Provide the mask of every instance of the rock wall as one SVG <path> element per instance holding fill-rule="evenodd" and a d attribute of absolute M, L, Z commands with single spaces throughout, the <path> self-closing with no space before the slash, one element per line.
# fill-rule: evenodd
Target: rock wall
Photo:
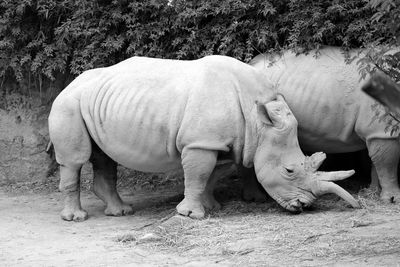
<path fill-rule="evenodd" d="M 45 151 L 48 140 L 47 117 L 49 107 L 40 104 L 40 100 L 15 94 L 4 95 L 0 101 L 0 186 L 13 186 L 45 182 L 48 177 L 46 176 L 48 167 L 50 160 Z"/>
<path fill-rule="evenodd" d="M 41 104 L 38 97 L 29 97 L 16 94 L 4 94 L 0 100 L 0 187 L 8 191 L 46 191 L 53 192 L 58 190 L 59 176 L 58 168 L 50 175 L 48 175 L 50 165 L 52 162 L 49 156 L 45 151 L 49 140 L 47 119 L 51 106 L 50 104 Z M 132 190 L 139 188 L 147 188 L 152 189 L 161 185 L 174 184 L 182 182 L 182 174 L 147 174 L 127 169 L 119 165 L 118 170 L 118 188 Z M 90 190 L 92 186 L 92 180 L 93 174 L 90 162 L 83 166 L 81 174 L 81 186 L 83 190 Z"/>

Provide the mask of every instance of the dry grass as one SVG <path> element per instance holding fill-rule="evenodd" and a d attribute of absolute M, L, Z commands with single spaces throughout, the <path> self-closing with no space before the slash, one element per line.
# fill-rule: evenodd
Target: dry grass
<path fill-rule="evenodd" d="M 185 255 L 197 259 L 205 256 L 217 263 L 226 263 L 230 265 L 241 265 L 260 266 L 268 262 L 268 265 L 317 265 L 329 263 L 333 264 L 339 260 L 359 261 L 383 255 L 397 255 L 400 249 L 400 236 L 394 232 L 399 231 L 400 225 L 396 228 L 391 228 L 400 218 L 400 206 L 380 202 L 377 192 L 365 189 L 359 192 L 357 197 L 363 208 L 357 210 L 348 207 L 346 203 L 335 196 L 326 196 L 319 200 L 314 208 L 299 215 L 293 215 L 284 211 L 275 202 L 259 203 L 246 203 L 231 195 L 218 197 L 223 200 L 223 209 L 212 213 L 206 218 L 202 220 L 194 220 L 179 216 L 175 216 L 168 218 L 164 216 L 148 227 L 134 232 L 118 241 L 130 246 L 139 246 L 156 251 L 163 251 L 169 254 Z M 154 233 L 159 239 L 142 243 L 136 241 L 146 233 Z M 172 206 L 168 206 L 169 212 L 174 213 Z"/>

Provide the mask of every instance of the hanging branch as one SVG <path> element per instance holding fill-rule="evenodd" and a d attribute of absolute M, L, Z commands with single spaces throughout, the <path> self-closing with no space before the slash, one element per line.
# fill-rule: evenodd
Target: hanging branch
<path fill-rule="evenodd" d="M 393 112 L 397 115 L 395 116 L 391 115 L 396 121 L 400 122 L 399 118 L 400 116 L 400 86 L 393 81 L 386 75 L 382 72 L 377 72 L 372 75 L 370 79 L 362 88 L 363 91 L 375 99 L 382 104 L 386 106 Z"/>

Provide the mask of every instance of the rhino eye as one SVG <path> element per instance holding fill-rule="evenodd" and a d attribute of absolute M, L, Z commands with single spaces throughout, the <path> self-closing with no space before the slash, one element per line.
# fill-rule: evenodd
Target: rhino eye
<path fill-rule="evenodd" d="M 290 174 L 291 174 L 295 171 L 293 169 L 285 167 L 285 170 Z"/>

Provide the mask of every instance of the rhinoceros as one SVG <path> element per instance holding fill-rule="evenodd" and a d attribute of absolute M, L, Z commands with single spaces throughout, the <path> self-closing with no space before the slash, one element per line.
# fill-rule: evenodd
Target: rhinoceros
<path fill-rule="evenodd" d="M 57 96 L 53 103 L 49 117 L 49 133 L 60 168 L 60 191 L 64 194 L 65 202 L 61 215 L 62 219 L 80 221 L 87 219 L 88 213 L 81 207 L 79 185 L 81 167 L 88 160 L 92 161 L 94 173 L 94 193 L 106 203 L 105 214 L 118 216 L 133 213 L 132 207 L 122 201 L 116 189 L 116 163 L 133 169 L 146 172 L 166 172 L 183 168 L 184 178 L 184 198 L 177 207 L 178 213 L 194 218 L 203 218 L 205 210 L 220 207 L 213 196 L 214 170 L 217 162 L 222 159 L 247 167 L 254 165 L 258 180 L 269 194 L 282 206 L 291 211 L 297 212 L 314 201 L 317 196 L 327 193 L 335 193 L 357 208 L 358 202 L 346 191 L 332 182 L 351 176 L 355 171 L 323 172 L 316 171 L 325 156 L 322 152 L 306 158 L 299 148 L 297 137 L 297 122 L 282 97 L 276 95 L 266 75 L 253 67 L 232 58 L 223 56 L 208 56 L 201 59 L 190 61 L 171 60 L 140 57 L 132 57 L 113 66 L 86 71 L 79 76 Z"/>
<path fill-rule="evenodd" d="M 398 135 L 392 135 L 387 129 L 386 119 L 380 120 L 376 118 L 376 111 L 380 108 L 373 99 L 362 92 L 361 88 L 365 82 L 358 70 L 357 59 L 348 64 L 345 61 L 345 54 L 341 49 L 334 47 L 324 47 L 317 52 L 312 50 L 309 54 L 297 55 L 289 50 L 280 55 L 259 54 L 250 63 L 253 67 L 263 70 L 268 76 L 273 84 L 277 86 L 277 92 L 283 94 L 299 123 L 298 136 L 301 148 L 310 152 L 322 150 L 327 153 L 338 153 L 358 151 L 367 148 L 373 165 L 371 173 L 373 187 L 381 186 L 381 199 L 387 202 L 400 201 L 400 191 L 398 183 L 397 168 L 400 152 L 398 140 Z M 356 50 L 349 54 L 357 57 Z"/>

